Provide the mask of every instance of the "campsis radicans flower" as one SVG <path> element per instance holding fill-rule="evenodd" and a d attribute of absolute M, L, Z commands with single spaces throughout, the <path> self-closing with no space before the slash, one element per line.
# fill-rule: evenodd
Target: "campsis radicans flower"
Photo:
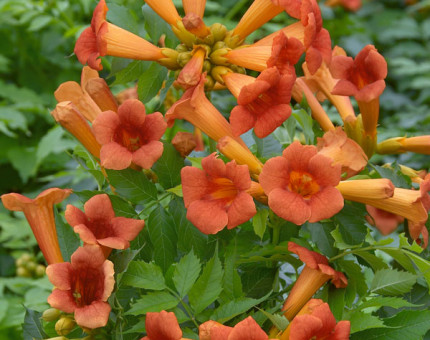
<path fill-rule="evenodd" d="M 387 235 L 393 232 L 398 226 L 398 225 L 404 221 L 404 217 L 379 209 L 369 205 L 366 205 L 366 210 L 368 214 L 366 218 L 369 224 L 373 225 L 379 230 L 382 235 Z"/>
<path fill-rule="evenodd" d="M 182 331 L 179 326 L 176 316 L 173 312 L 168 312 L 164 311 L 158 312 L 148 312 L 146 315 L 145 326 L 147 335 L 139 340 L 181 340 L 186 338 L 182 338 Z"/>
<path fill-rule="evenodd" d="M 350 333 L 350 321 L 341 320 L 337 324 L 328 304 L 319 299 L 310 299 L 288 326 L 286 330 L 281 335 L 280 340 L 307 340 L 311 339 L 320 340 L 348 340 Z"/>
<path fill-rule="evenodd" d="M 362 4 L 361 0 L 327 0 L 325 3 L 325 5 L 330 7 L 341 6 L 350 11 L 356 11 L 360 9 Z"/>
<path fill-rule="evenodd" d="M 100 247 L 96 245 L 85 245 L 84 247 L 80 247 L 71 255 L 71 262 L 67 262 L 52 264 L 47 267 L 46 272 L 49 279 L 55 287 L 48 299 L 48 303 L 54 308 L 61 310 L 66 313 L 73 313 L 77 324 L 82 327 L 93 328 L 103 327 L 107 324 L 111 308 L 107 300 L 111 294 L 115 284 L 114 275 L 114 267 L 112 262 L 106 259 Z"/>
<path fill-rule="evenodd" d="M 377 152 L 380 154 L 397 154 L 407 152 L 413 152 L 423 154 L 430 155 L 430 135 L 423 135 L 425 136 L 407 137 L 397 137 L 388 139 L 382 142 L 378 143 L 377 148 Z"/>
<path fill-rule="evenodd" d="M 24 214 L 32 230 L 38 244 L 48 264 L 60 263 L 64 261 L 61 252 L 58 240 L 53 209 L 53 205 L 61 202 L 65 199 L 72 193 L 71 189 L 50 188 L 41 192 L 34 200 L 17 193 L 2 194 L 1 199 L 5 208 L 12 211 L 22 211 Z"/>
<path fill-rule="evenodd" d="M 283 307 L 284 314 L 288 320 L 292 320 L 295 316 L 316 292 L 321 287 L 329 280 L 338 288 L 345 288 L 348 283 L 347 279 L 344 274 L 333 269 L 330 265 L 326 257 L 316 252 L 307 249 L 293 242 L 288 242 L 288 250 L 298 255 L 300 260 L 304 262 L 305 266 L 297 279 L 284 304 Z"/>
<path fill-rule="evenodd" d="M 82 241 L 86 244 L 99 244 L 107 257 L 112 249 L 125 249 L 130 246 L 130 242 L 137 236 L 144 226 L 145 221 L 122 217 L 117 217 L 113 209 L 112 204 L 107 194 L 100 194 L 92 197 L 84 204 L 84 212 L 72 205 L 67 205 L 65 213 L 65 217 L 67 221 L 79 235 Z"/>
<path fill-rule="evenodd" d="M 334 160 L 318 153 L 316 147 L 312 145 L 303 146 L 297 141 L 286 148 L 281 156 L 269 159 L 264 165 L 259 178 L 260 183 L 268 198 L 269 207 L 279 216 L 288 221 L 300 225 L 308 221 L 312 223 L 331 217 L 337 213 L 343 208 L 344 202 L 342 195 L 335 187 L 339 182 L 341 174 L 341 166 L 332 164 Z"/>
<path fill-rule="evenodd" d="M 200 231 L 206 234 L 215 234 L 221 230 L 226 226 L 231 229 L 247 221 L 256 214 L 256 209 L 251 195 L 246 192 L 251 186 L 251 181 L 247 165 L 237 165 L 234 160 L 226 164 L 213 153 L 202 160 L 202 170 L 191 166 L 184 167 L 181 171 L 183 197 L 185 206 L 187 209 L 187 219 L 191 221 Z"/>
<path fill-rule="evenodd" d="M 129 99 L 119 106 L 118 113 L 111 111 L 106 111 L 97 116 L 93 123 L 93 131 L 97 140 L 102 146 L 100 153 L 100 157 L 101 165 L 108 169 L 120 170 L 129 167 L 132 163 L 145 169 L 149 169 L 161 156 L 163 152 L 163 144 L 159 140 L 163 135 L 167 127 L 167 125 L 161 113 L 158 112 L 146 115 L 145 106 L 139 100 Z"/>

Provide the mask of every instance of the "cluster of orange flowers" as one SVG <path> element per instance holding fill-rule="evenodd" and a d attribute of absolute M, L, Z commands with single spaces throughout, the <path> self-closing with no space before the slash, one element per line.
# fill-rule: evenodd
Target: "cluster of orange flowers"
<path fill-rule="evenodd" d="M 69 82 L 62 84 L 55 93 L 58 103 L 52 114 L 56 121 L 73 134 L 99 162 L 101 169 L 150 169 L 163 153 L 163 145 L 159 140 L 176 119 L 188 120 L 195 128 L 194 134 L 180 134 L 172 141 L 183 156 L 202 145 L 201 131 L 217 142 L 218 151 L 231 160 L 226 164 L 214 153 L 202 159 L 202 169 L 186 166 L 181 171 L 183 197 L 188 219 L 204 234 L 215 234 L 225 227 L 231 229 L 251 219 L 257 213 L 254 199 L 268 205 L 276 215 L 298 225 L 330 218 L 343 208 L 345 200 L 366 204 L 370 221 L 385 234 L 392 232 L 403 219 L 407 218 L 410 236 L 427 247 L 428 233 L 425 226 L 430 208 L 430 176 L 403 166 L 401 171 L 421 186 L 419 190 L 396 188 L 389 179 L 349 179 L 364 169 L 373 154 L 401 153 L 409 151 L 430 154 L 430 136 L 393 138 L 377 144 L 377 128 L 379 113 L 379 98 L 384 90 L 387 64 L 374 46 L 368 45 L 352 60 L 339 46 L 332 49 L 330 35 L 323 27 L 321 12 L 315 0 L 255 0 L 234 29 L 229 32 L 221 23 L 207 27 L 203 20 L 205 0 L 183 0 L 185 16 L 181 18 L 171 0 L 146 0 L 147 4 L 167 22 L 181 42 L 176 49 L 157 46 L 106 21 L 107 5 L 101 0 L 95 10 L 90 27 L 83 31 L 76 44 L 75 53 L 84 67 L 80 84 Z M 56 288 L 47 301 L 54 307 L 73 314 L 79 326 L 94 328 L 106 325 L 110 310 L 107 300 L 114 287 L 113 264 L 107 259 L 112 249 L 126 249 L 143 227 L 144 221 L 115 217 L 109 197 L 104 194 L 94 196 L 85 205 L 85 213 L 72 206 L 67 206 L 66 219 L 85 244 L 72 255 L 71 263 L 63 261 L 56 234 L 52 207 L 70 195 L 71 190 L 49 189 L 33 200 L 17 194 L 2 195 L 2 201 L 7 209 L 24 212 L 48 263 L 47 274 Z M 329 280 L 338 288 L 347 286 L 346 277 L 329 266 L 324 256 L 290 242 L 288 250 L 297 254 L 306 265 L 284 304 L 285 317 L 292 321 L 284 332 L 273 336 L 279 339 L 348 339 L 350 322 L 342 321 L 337 324 L 326 303 L 311 298 L 317 290 Z M 145 108 L 132 90 L 115 97 L 97 71 L 102 69 L 100 57 L 105 55 L 157 62 L 177 73 L 176 85 L 184 90 L 182 97 L 171 106 L 164 116 L 159 112 L 146 115 Z M 252 128 L 259 138 L 265 138 L 291 116 L 291 97 L 299 102 L 305 97 L 315 119 L 325 133 L 315 146 L 292 142 L 281 155 L 261 163 L 239 136 Z M 269 339 L 252 318 L 247 318 L 232 328 L 209 321 L 200 326 L 200 339 Z M 147 339 L 181 340 L 182 334 L 174 314 L 164 312 L 147 314 Z M 250 45 L 243 45 L 247 36 L 285 10 L 296 22 Z M 238 101 L 228 122 L 207 97 L 205 91 L 227 88 Z M 320 103 L 328 99 L 337 109 L 344 123 L 343 127 L 334 127 Z M 342 1 L 328 0 L 327 5 L 342 5 L 352 10 L 360 7 L 360 1 Z M 295 67 L 305 52 L 304 76 L 297 77 Z M 360 112 L 357 117 L 349 96 L 356 98 Z M 257 78 L 246 75 L 245 69 L 261 72 Z"/>

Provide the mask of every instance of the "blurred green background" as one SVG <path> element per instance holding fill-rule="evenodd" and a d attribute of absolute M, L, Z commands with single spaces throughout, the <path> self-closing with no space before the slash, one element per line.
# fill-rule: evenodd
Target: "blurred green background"
<path fill-rule="evenodd" d="M 70 80 L 79 81 L 81 66 L 73 54 L 74 43 L 82 30 L 89 25 L 96 1 L 90 0 L 58 1 L 0 0 L 0 193 L 16 192 L 34 195 L 48 187 L 59 186 L 77 189 L 95 189 L 96 183 L 89 173 L 73 158 L 72 153 L 77 144 L 61 127 L 57 126 L 49 113 L 56 105 L 53 93 L 61 83 Z M 342 47 L 353 57 L 367 44 L 373 44 L 387 60 L 389 69 L 386 89 L 381 99 L 381 115 L 379 133 L 379 141 L 393 136 L 430 134 L 430 1 L 380 0 L 363 2 L 363 6 L 357 13 L 350 13 L 341 8 L 329 8 L 322 5 L 325 28 L 329 30 L 334 44 Z M 12 214 L 0 206 L 0 339 L 18 339 L 22 337 L 20 327 L 24 319 L 25 306 L 38 310 L 47 309 L 46 298 L 49 294 L 51 286 L 46 278 L 28 278 L 17 275 L 16 259 L 28 252 L 35 262 L 43 263 L 30 230 L 22 216 L 18 214 L 21 219 L 12 218 Z M 232 29 L 252 0 L 220 0 L 207 2 L 205 20 L 207 24 L 220 22 Z M 118 0 L 107 2 L 109 7 L 117 6 L 116 16 L 108 14 L 108 20 L 122 27 L 132 26 L 140 35 L 145 36 L 145 23 L 141 8 L 142 1 Z M 418 169 L 430 167 L 429 157 L 409 154 L 374 159 L 382 163 L 395 160 Z M 283 13 L 249 37 L 251 41 L 277 30 L 292 21 Z M 115 79 L 114 75 L 108 78 L 113 58 L 105 58 L 103 74 L 111 85 Z M 178 8 L 182 7 L 180 1 L 174 1 Z"/>

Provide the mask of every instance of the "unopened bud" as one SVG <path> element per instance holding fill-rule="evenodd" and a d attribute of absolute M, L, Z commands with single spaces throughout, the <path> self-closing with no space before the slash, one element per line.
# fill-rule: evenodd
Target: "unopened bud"
<path fill-rule="evenodd" d="M 205 25 L 201 17 L 191 12 L 186 15 L 182 20 L 184 27 L 190 32 L 196 36 L 202 39 L 203 39 L 211 33 L 210 29 Z"/>
<path fill-rule="evenodd" d="M 24 267 L 18 267 L 16 272 L 17 274 L 17 276 L 22 277 L 30 277 L 32 276 L 30 271 L 29 271 Z"/>
<path fill-rule="evenodd" d="M 223 76 L 231 72 L 233 72 L 230 68 L 223 66 L 214 66 L 211 71 L 211 75 L 214 79 L 216 81 L 221 84 L 224 84 Z"/>
<path fill-rule="evenodd" d="M 179 39 L 182 43 L 189 47 L 192 47 L 196 39 L 196 36 L 187 30 L 184 26 L 184 25 L 182 21 L 177 21 L 177 26 L 171 26 L 173 32 Z"/>
<path fill-rule="evenodd" d="M 20 258 L 23 262 L 27 262 L 34 259 L 33 256 L 28 253 L 25 253 L 21 255 Z"/>
<path fill-rule="evenodd" d="M 189 155 L 195 148 L 197 144 L 196 143 L 195 138 L 193 134 L 189 132 L 185 132 L 179 131 L 181 132 L 177 132 L 175 136 L 172 140 L 172 144 L 175 148 L 181 155 L 183 157 L 185 157 Z"/>
<path fill-rule="evenodd" d="M 246 72 L 245 68 L 232 64 L 230 67 L 233 71 L 233 72 L 241 74 L 246 74 Z"/>
<path fill-rule="evenodd" d="M 226 48 L 227 46 L 224 41 L 220 41 L 216 42 L 212 47 L 213 52 L 214 51 L 222 48 Z"/>
<path fill-rule="evenodd" d="M 186 45 L 182 44 L 180 44 L 175 48 L 179 53 L 182 52 L 188 52 L 189 50 L 189 49 Z"/>
<path fill-rule="evenodd" d="M 204 85 L 206 90 L 208 91 L 212 89 L 215 85 L 215 80 L 209 75 L 207 75 L 205 79 L 205 81 Z"/>
<path fill-rule="evenodd" d="M 76 323 L 71 317 L 65 316 L 63 317 L 62 317 L 57 321 L 55 325 L 55 329 L 58 335 L 63 335 L 63 336 L 68 334 L 75 328 L 76 324 Z"/>
<path fill-rule="evenodd" d="M 227 46 L 233 49 L 237 47 L 242 44 L 243 39 L 238 35 L 232 35 L 229 32 L 224 40 Z"/>
<path fill-rule="evenodd" d="M 45 310 L 42 315 L 42 319 L 47 322 L 55 321 L 56 320 L 60 317 L 61 313 L 61 311 L 57 309 L 53 308 L 48 308 L 50 309 Z"/>
<path fill-rule="evenodd" d="M 177 60 L 178 58 L 179 52 L 175 50 L 168 48 L 163 48 L 162 47 L 161 52 L 165 57 L 158 60 L 158 63 L 163 66 L 171 70 L 176 70 L 180 68 L 180 67 Z"/>
<path fill-rule="evenodd" d="M 215 42 L 219 41 L 224 40 L 225 37 L 227 33 L 227 28 L 223 25 L 219 23 L 214 23 L 210 28 L 211 32 L 214 37 Z"/>
<path fill-rule="evenodd" d="M 30 261 L 26 263 L 25 266 L 26 269 L 31 272 L 34 272 L 37 266 L 37 264 L 35 262 L 31 261 Z"/>
<path fill-rule="evenodd" d="M 231 50 L 227 48 L 221 48 L 223 49 L 218 49 L 211 53 L 210 58 L 213 64 L 219 65 L 228 66 L 230 65 L 227 58 L 224 56 Z"/>
<path fill-rule="evenodd" d="M 190 59 L 191 61 L 192 56 L 191 52 L 181 52 L 183 53 L 179 53 L 177 59 L 177 63 L 178 63 L 180 67 L 184 67 L 188 62 Z"/>
<path fill-rule="evenodd" d="M 37 266 L 35 270 L 35 275 L 38 277 L 42 277 L 44 276 L 46 271 L 46 267 L 40 264 L 38 265 Z"/>
<path fill-rule="evenodd" d="M 209 73 L 212 67 L 212 64 L 209 62 L 211 61 L 205 60 L 203 64 L 203 71 Z"/>

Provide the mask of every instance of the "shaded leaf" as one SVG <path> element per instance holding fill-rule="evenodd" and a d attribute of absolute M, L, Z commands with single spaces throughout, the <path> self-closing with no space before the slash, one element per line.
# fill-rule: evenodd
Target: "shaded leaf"
<path fill-rule="evenodd" d="M 164 277 L 160 267 L 153 263 L 148 263 L 141 261 L 133 261 L 129 263 L 128 269 L 122 278 L 122 282 L 126 285 L 132 286 L 137 288 L 141 288 L 155 290 L 162 290 L 166 287 Z"/>
<path fill-rule="evenodd" d="M 142 296 L 142 298 L 136 301 L 136 303 L 132 305 L 131 309 L 124 314 L 129 315 L 134 315 L 139 316 L 148 312 L 159 312 L 163 310 L 167 310 L 176 307 L 180 301 L 176 297 L 166 292 L 155 292 Z"/>
<path fill-rule="evenodd" d="M 180 297 L 184 297 L 189 291 L 199 276 L 201 268 L 200 260 L 195 256 L 193 250 L 181 259 L 175 268 L 174 273 L 172 279 L 178 292 Z"/>
<path fill-rule="evenodd" d="M 400 295 L 409 292 L 412 288 L 416 281 L 417 277 L 416 275 L 407 272 L 399 271 L 392 269 L 383 269 L 376 272 L 370 287 L 370 290 L 374 293 L 391 296 Z"/>

